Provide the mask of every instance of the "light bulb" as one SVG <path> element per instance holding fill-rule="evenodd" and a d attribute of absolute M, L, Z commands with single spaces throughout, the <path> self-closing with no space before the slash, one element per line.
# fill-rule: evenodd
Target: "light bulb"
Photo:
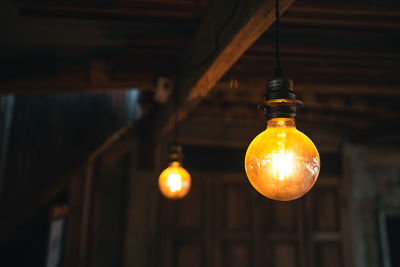
<path fill-rule="evenodd" d="M 305 194 L 310 190 L 317 180 L 320 168 L 320 160 L 318 152 L 312 141 L 305 135 L 296 129 L 294 120 L 289 118 L 275 118 L 269 120 L 267 124 L 267 129 L 254 138 L 247 150 L 245 158 L 245 168 L 247 176 L 251 184 L 258 192 L 267 197 L 275 200 L 286 201 L 297 199 Z"/>
<path fill-rule="evenodd" d="M 165 197 L 173 199 L 178 199 L 182 198 L 189 192 L 191 184 L 191 179 L 190 175 L 181 165 L 179 161 L 174 161 L 170 163 L 169 168 L 167 168 L 160 174 L 158 184 L 159 182 L 159 188 L 161 192 Z"/>

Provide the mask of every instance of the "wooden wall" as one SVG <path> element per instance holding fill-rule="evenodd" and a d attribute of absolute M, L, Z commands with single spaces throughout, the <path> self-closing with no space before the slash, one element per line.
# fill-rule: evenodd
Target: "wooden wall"
<path fill-rule="evenodd" d="M 157 266 L 217 266 L 269 266 L 273 267 L 298 266 L 309 267 L 313 266 L 324 267 L 347 266 L 344 254 L 343 191 L 342 180 L 341 157 L 339 152 L 322 153 L 322 160 L 326 164 L 314 189 L 302 199 L 289 202 L 279 202 L 266 199 L 252 188 L 242 169 L 242 163 L 238 166 L 233 158 L 242 156 L 243 149 L 208 147 L 192 147 L 186 147 L 187 164 L 185 164 L 192 174 L 192 188 L 188 196 L 181 200 L 173 201 L 162 198 L 159 214 L 159 244 Z M 219 166 L 209 162 L 222 162 Z M 232 162 L 231 168 L 227 167 Z"/>

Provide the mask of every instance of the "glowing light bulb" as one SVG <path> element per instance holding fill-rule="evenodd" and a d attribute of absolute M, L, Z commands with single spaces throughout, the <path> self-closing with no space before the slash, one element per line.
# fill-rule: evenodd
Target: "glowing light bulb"
<path fill-rule="evenodd" d="M 293 119 L 285 118 L 276 118 L 268 121 L 267 129 L 254 138 L 247 150 L 245 158 L 245 165 L 246 173 L 250 182 L 258 192 L 267 197 L 276 200 L 287 201 L 296 199 L 304 195 L 310 190 L 317 180 L 320 168 L 320 160 L 318 152 L 315 146 L 308 137 L 296 129 L 295 124 Z"/>
<path fill-rule="evenodd" d="M 173 199 L 177 199 L 182 198 L 189 192 L 191 184 L 191 179 L 190 175 L 181 165 L 179 161 L 174 161 L 160 174 L 158 184 L 159 182 L 159 188 L 161 192 L 165 197 Z"/>

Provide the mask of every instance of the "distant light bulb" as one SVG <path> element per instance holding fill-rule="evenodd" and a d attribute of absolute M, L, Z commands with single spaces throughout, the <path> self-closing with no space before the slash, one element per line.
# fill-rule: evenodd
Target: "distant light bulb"
<path fill-rule="evenodd" d="M 168 198 L 175 199 L 183 198 L 189 192 L 191 184 L 191 179 L 190 175 L 181 165 L 178 161 L 175 161 L 169 164 L 171 165 L 167 168 L 160 174 L 158 184 L 159 182 L 159 188 L 161 192 L 164 196 Z"/>
<path fill-rule="evenodd" d="M 320 160 L 318 152 L 312 141 L 305 135 L 296 129 L 294 120 L 287 118 L 276 118 L 268 121 L 267 129 L 254 138 L 247 150 L 245 158 L 245 167 L 247 176 L 251 184 L 258 192 L 267 197 L 275 200 L 286 201 L 297 199 L 307 193 L 313 186 L 318 178 L 320 167 Z"/>

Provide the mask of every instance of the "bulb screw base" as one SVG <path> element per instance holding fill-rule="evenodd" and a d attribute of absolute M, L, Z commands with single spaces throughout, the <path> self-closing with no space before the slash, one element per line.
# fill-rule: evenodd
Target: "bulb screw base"
<path fill-rule="evenodd" d="M 269 120 L 275 118 L 295 118 L 297 110 L 303 106 L 303 103 L 299 100 L 296 99 L 296 95 L 293 88 L 293 81 L 287 78 L 280 77 L 272 80 L 268 82 L 265 95 L 265 106 L 266 119 Z"/>
<path fill-rule="evenodd" d="M 182 151 L 182 147 L 180 144 L 173 142 L 175 143 L 170 144 L 169 148 L 168 159 L 168 160 L 170 163 L 173 162 L 178 161 L 176 162 L 182 163 L 183 157 Z"/>

